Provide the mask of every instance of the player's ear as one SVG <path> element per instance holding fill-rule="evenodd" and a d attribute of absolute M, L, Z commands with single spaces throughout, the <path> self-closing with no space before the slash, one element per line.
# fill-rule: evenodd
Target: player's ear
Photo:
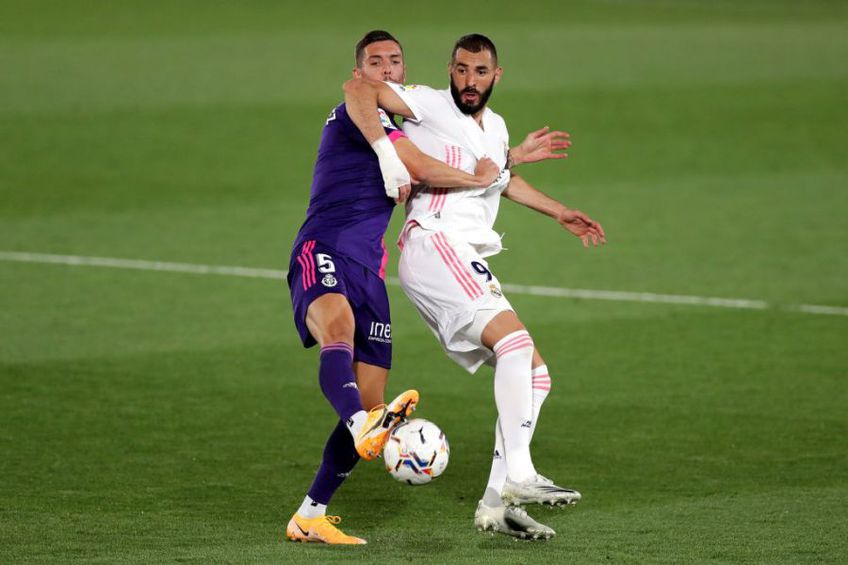
<path fill-rule="evenodd" d="M 362 78 L 363 75 L 362 74 L 361 70 L 357 67 L 356 67 L 352 70 L 352 74 L 353 78 Z"/>
<path fill-rule="evenodd" d="M 502 67 L 498 67 L 495 71 L 494 84 L 498 83 L 503 73 L 503 71 Z"/>

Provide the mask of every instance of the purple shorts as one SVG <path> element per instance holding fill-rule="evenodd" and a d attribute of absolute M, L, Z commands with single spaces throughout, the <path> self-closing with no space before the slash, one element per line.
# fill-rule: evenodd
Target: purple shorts
<path fill-rule="evenodd" d="M 353 311 L 355 322 L 354 349 L 354 361 L 359 361 L 389 369 L 391 365 L 392 346 L 389 301 L 384 280 L 360 264 L 315 240 L 308 240 L 292 253 L 287 278 L 290 290 L 295 324 L 304 346 L 308 348 L 315 345 L 316 341 L 307 328 L 306 317 L 308 307 L 315 299 L 329 293 L 337 293 L 345 296 Z"/>

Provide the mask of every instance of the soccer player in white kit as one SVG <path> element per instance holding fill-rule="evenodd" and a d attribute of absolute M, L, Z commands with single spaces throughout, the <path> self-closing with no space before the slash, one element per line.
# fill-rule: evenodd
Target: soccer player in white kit
<path fill-rule="evenodd" d="M 551 217 L 583 241 L 584 246 L 606 243 L 602 226 L 581 212 L 569 208 L 540 192 L 509 170 L 513 167 L 504 120 L 486 106 L 490 95 L 502 74 L 494 44 L 484 36 L 475 34 L 462 37 L 454 46 L 450 66 L 451 90 L 437 91 L 425 86 L 370 82 L 355 79 L 345 84 L 346 100 L 350 116 L 370 142 L 384 133 L 377 117 L 377 105 L 405 118 L 403 131 L 420 150 L 455 167 L 472 172 L 478 159 L 489 156 L 503 171 L 490 187 L 475 189 L 435 189 L 419 185 L 407 203 L 407 219 L 399 241 L 402 250 L 399 268 L 401 286 L 450 357 L 472 374 L 483 362 L 495 366 L 494 387 L 498 416 L 495 451 L 488 484 L 474 518 L 478 529 L 497 531 L 522 538 L 550 538 L 555 531 L 533 520 L 517 505 L 527 503 L 566 505 L 578 501 L 582 495 L 575 490 L 559 487 L 536 471 L 530 453 L 530 444 L 541 406 L 551 388 L 548 370 L 531 337 L 502 292 L 500 283 L 484 259 L 502 250 L 500 236 L 493 230 L 501 195 Z"/>

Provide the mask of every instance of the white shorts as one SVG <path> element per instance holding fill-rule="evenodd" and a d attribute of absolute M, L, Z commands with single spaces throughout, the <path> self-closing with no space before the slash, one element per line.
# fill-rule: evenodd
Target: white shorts
<path fill-rule="evenodd" d="M 488 264 L 470 244 L 452 239 L 444 233 L 414 227 L 404 233 L 399 269 L 400 286 L 439 341 L 449 357 L 472 374 L 494 354 L 480 342 L 482 331 L 491 319 L 500 312 L 514 310 L 504 296 L 498 279 L 489 269 Z"/>

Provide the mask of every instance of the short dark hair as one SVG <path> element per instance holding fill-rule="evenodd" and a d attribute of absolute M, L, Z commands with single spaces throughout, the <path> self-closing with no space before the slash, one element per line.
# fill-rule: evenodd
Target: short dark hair
<path fill-rule="evenodd" d="M 463 49 L 474 53 L 478 53 L 484 50 L 488 50 L 491 54 L 494 63 L 496 66 L 498 57 L 496 48 L 493 42 L 486 36 L 479 34 L 469 34 L 458 39 L 454 46 L 451 57 L 451 61 L 454 62 L 458 49 Z"/>
<path fill-rule="evenodd" d="M 372 30 L 365 35 L 356 45 L 355 50 L 355 63 L 357 67 L 361 66 L 365 48 L 370 44 L 381 41 L 392 41 L 398 44 L 401 49 L 401 52 L 404 52 L 402 46 L 398 40 L 388 32 L 383 30 Z"/>

